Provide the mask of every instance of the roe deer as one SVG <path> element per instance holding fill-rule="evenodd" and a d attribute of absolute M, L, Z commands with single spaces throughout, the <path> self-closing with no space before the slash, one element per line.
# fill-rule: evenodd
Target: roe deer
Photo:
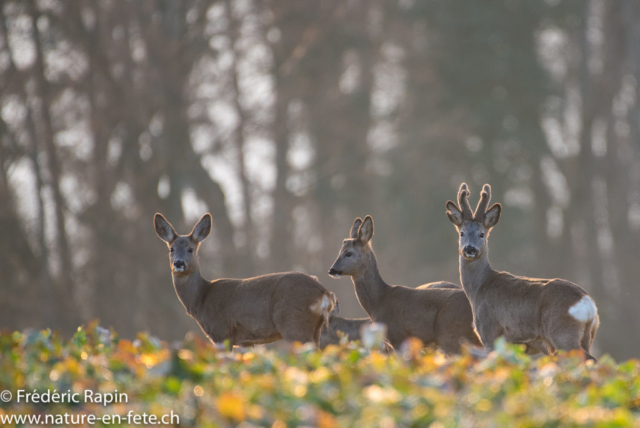
<path fill-rule="evenodd" d="M 446 353 L 459 353 L 462 341 L 480 346 L 480 342 L 472 326 L 472 311 L 462 288 L 443 288 L 456 286 L 452 284 L 437 283 L 441 287 L 431 287 L 427 283 L 420 289 L 389 285 L 380 276 L 375 255 L 370 242 L 374 232 L 373 219 L 369 215 L 363 220 L 357 218 L 352 226 L 350 238 L 344 240 L 337 259 L 329 271 L 330 276 L 350 275 L 352 279 L 357 297 L 361 305 L 373 321 L 386 324 L 388 328 L 388 340 L 395 349 L 408 337 L 418 337 L 425 346 L 434 345 L 438 346 Z"/>
<path fill-rule="evenodd" d="M 599 324 L 596 305 L 587 292 L 577 285 L 563 279 L 537 279 L 521 277 L 494 270 L 488 261 L 488 234 L 497 223 L 501 214 L 501 205 L 497 203 L 487 209 L 491 195 L 491 187 L 485 183 L 476 211 L 472 213 L 468 200 L 469 191 L 465 182 L 458 191 L 458 207 L 452 200 L 446 203 L 447 215 L 459 233 L 459 261 L 461 282 L 472 306 L 475 327 L 485 347 L 491 349 L 495 340 L 500 336 L 504 336 L 508 342 L 525 344 L 530 348 L 548 354 L 561 350 L 582 349 L 588 359 L 596 360 L 589 352 Z"/>
<path fill-rule="evenodd" d="M 200 244 L 210 233 L 212 226 L 211 214 L 205 214 L 194 227 L 189 235 L 178 235 L 170 223 L 159 212 L 154 219 L 155 232 L 170 247 L 170 259 L 174 288 L 187 313 L 196 320 L 206 335 L 216 344 L 228 340 L 231 346 L 236 345 L 248 346 L 273 342 L 282 339 L 289 341 L 313 342 L 318 346 L 323 325 L 327 323 L 334 304 L 331 295 L 316 278 L 299 272 L 292 272 L 269 274 L 247 279 L 221 279 L 210 281 L 203 279 L 200 273 L 198 251 Z"/>
<path fill-rule="evenodd" d="M 339 331 L 345 334 L 350 341 L 359 341 L 361 338 L 361 329 L 363 325 L 371 323 L 370 318 L 362 318 L 350 319 L 339 316 L 339 302 L 333 293 L 331 293 L 334 304 L 334 308 L 330 314 L 328 324 L 323 327 L 319 348 L 324 349 L 327 345 L 332 344 L 336 345 L 340 343 Z"/>
<path fill-rule="evenodd" d="M 363 318 L 346 318 L 339 316 L 340 310 L 339 302 L 334 294 L 334 308 L 330 315 L 328 324 L 323 327 L 320 343 L 320 348 L 323 349 L 329 344 L 338 345 L 341 341 L 338 331 L 346 335 L 349 341 L 362 341 L 362 327 L 371 324 L 371 319 L 367 317 Z M 416 289 L 432 288 L 461 289 L 461 287 L 455 284 L 446 282 L 438 282 L 421 285 Z"/>

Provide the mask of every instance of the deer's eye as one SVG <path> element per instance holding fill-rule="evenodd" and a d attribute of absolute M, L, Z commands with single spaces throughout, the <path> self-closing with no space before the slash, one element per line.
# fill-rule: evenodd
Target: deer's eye
<path fill-rule="evenodd" d="M 460 233 L 461 238 L 462 237 L 464 236 L 464 232 L 462 230 Z"/>
<path fill-rule="evenodd" d="M 172 246 L 170 249 L 171 254 L 172 253 L 174 252 L 174 248 Z"/>
<path fill-rule="evenodd" d="M 346 252 L 345 255 L 345 257 L 352 257 L 353 255 L 353 253 L 349 251 L 350 252 Z"/>
<path fill-rule="evenodd" d="M 188 251 L 189 253 L 193 253 L 193 249 L 191 248 L 189 248 Z"/>
<path fill-rule="evenodd" d="M 480 233 L 479 236 L 480 238 L 484 238 L 485 236 L 485 234 L 484 233 Z"/>

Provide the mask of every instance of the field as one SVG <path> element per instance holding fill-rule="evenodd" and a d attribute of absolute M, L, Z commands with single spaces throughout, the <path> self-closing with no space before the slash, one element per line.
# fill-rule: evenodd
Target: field
<path fill-rule="evenodd" d="M 618 364 L 605 355 L 597 365 L 583 363 L 581 355 L 571 354 L 531 359 L 517 347 L 498 342 L 495 352 L 483 359 L 468 354 L 448 359 L 438 352 L 420 349 L 420 343 L 412 342 L 400 353 L 390 356 L 374 351 L 370 352 L 351 344 L 331 346 L 321 353 L 309 346 L 284 344 L 268 349 L 263 347 L 225 352 L 194 336 L 188 336 L 180 344 L 169 344 L 141 333 L 135 341 L 119 339 L 115 333 L 93 325 L 80 329 L 71 340 L 63 341 L 50 331 L 0 334 L 0 390 L 10 390 L 14 399 L 0 405 L 0 417 L 19 415 L 155 415 L 159 418 L 172 412 L 177 415 L 181 426 L 215 427 L 242 426 L 292 427 L 297 426 L 338 427 L 568 427 L 572 426 L 617 427 L 640 426 L 640 361 L 632 360 Z M 25 403 L 25 393 L 38 393 L 38 403 Z M 126 401 L 114 392 L 126 393 Z M 101 395 L 103 400 L 120 402 L 95 402 Z M 22 395 L 21 403 L 16 401 L 20 390 Z"/>

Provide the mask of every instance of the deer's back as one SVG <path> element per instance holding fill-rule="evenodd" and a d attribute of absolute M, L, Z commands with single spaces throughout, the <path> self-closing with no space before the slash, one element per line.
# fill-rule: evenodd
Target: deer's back
<path fill-rule="evenodd" d="M 438 282 L 434 282 L 421 285 L 415 288 L 420 289 L 425 289 L 429 288 L 434 289 L 459 289 L 463 288 L 459 285 L 450 282 L 444 281 L 440 281 Z"/>
<path fill-rule="evenodd" d="M 289 293 L 296 296 L 311 295 L 315 297 L 328 293 L 328 292 L 315 276 L 311 276 L 300 272 L 287 272 L 283 273 L 279 273 L 266 275 L 262 277 L 270 277 L 277 285 L 278 292 Z"/>
<path fill-rule="evenodd" d="M 274 297 L 282 294 L 291 292 L 296 295 L 303 295 L 311 293 L 318 294 L 328 293 L 324 287 L 315 277 L 299 272 L 285 272 L 281 273 L 272 273 L 244 279 L 225 279 L 214 281 L 214 284 L 218 284 L 223 283 L 230 292 L 234 293 L 236 298 L 242 298 L 260 295 L 264 296 L 269 295 Z"/>
<path fill-rule="evenodd" d="M 474 311 L 477 319 L 483 319 L 487 322 L 497 322 L 506 329 L 505 334 L 511 333 L 517 336 L 534 329 L 536 334 L 541 334 L 542 317 L 547 317 L 552 313 L 557 314 L 566 313 L 570 307 L 581 299 L 587 292 L 577 285 L 565 280 L 557 279 L 544 279 L 521 277 L 504 272 L 497 272 L 482 285 L 474 302 Z"/>
<path fill-rule="evenodd" d="M 307 307 L 317 301 L 324 294 L 329 292 L 313 277 L 299 272 L 287 272 L 270 274 L 244 279 L 220 279 L 212 283 L 213 289 L 207 296 L 208 306 L 216 308 L 222 312 L 237 317 L 245 316 L 258 317 L 262 314 L 266 317 L 270 317 L 273 310 L 279 306 L 286 305 L 295 305 L 295 307 Z M 216 302 L 225 301 L 225 306 L 220 308 Z"/>

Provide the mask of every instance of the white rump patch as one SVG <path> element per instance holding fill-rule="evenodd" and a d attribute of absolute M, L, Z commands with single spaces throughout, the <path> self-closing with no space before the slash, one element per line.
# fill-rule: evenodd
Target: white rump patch
<path fill-rule="evenodd" d="M 322 299 L 319 301 L 311 305 L 310 308 L 312 311 L 320 315 L 322 315 L 328 313 L 329 309 L 332 305 L 331 299 L 326 295 L 323 295 Z"/>
<path fill-rule="evenodd" d="M 597 314 L 597 308 L 594 302 L 590 296 L 584 295 L 579 301 L 569 308 L 568 312 L 572 317 L 581 322 L 585 322 L 591 320 L 595 318 Z"/>

